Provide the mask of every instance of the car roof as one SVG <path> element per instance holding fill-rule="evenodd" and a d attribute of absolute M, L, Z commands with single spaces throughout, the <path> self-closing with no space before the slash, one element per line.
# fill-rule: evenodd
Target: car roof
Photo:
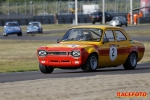
<path fill-rule="evenodd" d="M 84 26 L 76 26 L 71 28 L 94 28 L 107 29 L 121 29 L 123 28 L 113 26 L 105 25 L 88 25 Z"/>
<path fill-rule="evenodd" d="M 124 16 L 114 16 L 114 18 L 117 17 L 126 17 Z"/>
<path fill-rule="evenodd" d="M 41 23 L 39 22 L 28 22 L 31 23 Z"/>

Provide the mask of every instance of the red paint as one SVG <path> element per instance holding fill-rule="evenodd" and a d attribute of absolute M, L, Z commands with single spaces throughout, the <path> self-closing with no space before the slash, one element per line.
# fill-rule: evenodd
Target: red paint
<path fill-rule="evenodd" d="M 81 54 L 81 56 L 79 57 L 74 57 L 71 55 L 48 55 L 45 57 L 38 57 L 39 61 L 42 65 L 47 66 L 56 67 L 56 68 L 71 67 L 69 68 L 74 67 L 79 67 L 84 64 L 85 64 L 87 59 L 89 55 L 87 51 L 85 49 L 81 48 L 73 48 L 63 47 L 59 48 L 61 47 L 56 47 L 50 48 L 46 47 L 45 49 L 47 52 L 54 51 L 71 52 L 73 50 L 80 50 Z M 77 61 L 79 61 L 79 63 L 74 63 Z M 45 63 L 41 63 L 43 61 L 45 61 Z M 40 49 L 41 51 L 41 48 Z"/>

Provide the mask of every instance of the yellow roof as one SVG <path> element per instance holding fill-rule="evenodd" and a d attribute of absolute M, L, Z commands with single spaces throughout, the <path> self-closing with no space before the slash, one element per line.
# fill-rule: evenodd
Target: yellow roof
<path fill-rule="evenodd" d="M 111 29 L 121 29 L 123 28 L 113 26 L 105 25 L 83 25 L 79 26 L 72 27 L 74 28 L 95 28 L 108 29 L 108 28 Z"/>

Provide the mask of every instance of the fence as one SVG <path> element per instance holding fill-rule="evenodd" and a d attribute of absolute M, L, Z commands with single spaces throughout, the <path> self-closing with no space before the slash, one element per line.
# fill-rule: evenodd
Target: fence
<path fill-rule="evenodd" d="M 35 16 L 36 15 L 51 15 L 56 13 L 61 14 L 66 14 L 70 13 L 71 7 L 74 2 L 63 1 L 49 2 L 32 2 L 32 0 L 29 2 L 18 2 L 14 3 L 6 2 L 1 3 L 0 10 L 0 14 L 7 15 L 21 14 L 26 15 L 26 14 L 28 15 L 30 14 Z M 125 13 L 129 12 L 130 8 L 130 0 L 105 0 L 105 11 L 110 12 L 116 13 L 121 12 Z M 91 1 L 87 0 L 82 0 L 84 1 L 78 1 L 78 13 L 83 13 L 83 5 L 94 4 L 100 5 L 99 6 L 100 11 L 102 11 L 102 0 L 95 0 Z M 140 6 L 140 0 L 133 0 L 133 8 L 136 8 Z"/>
<path fill-rule="evenodd" d="M 42 23 L 43 24 L 52 24 L 56 23 L 54 21 L 54 15 L 38 16 L 28 16 L 30 17 L 26 16 L 28 17 L 25 16 L 21 18 L 22 17 L 18 18 L 14 18 L 16 17 L 16 15 L 12 15 L 10 19 L 10 17 L 6 19 L 7 18 L 3 19 L 0 19 L 0 26 L 4 26 L 4 24 L 8 21 L 15 21 L 19 22 L 20 25 L 28 25 L 29 22 L 34 21 L 38 21 Z M 75 20 L 75 15 L 73 14 L 69 14 L 71 15 L 58 15 L 58 24 L 69 24 L 73 23 L 74 18 Z M 78 14 L 78 23 L 90 23 L 91 21 L 88 14 Z M 119 16 L 117 15 L 125 16 L 128 14 L 126 13 L 109 13 L 113 16 Z M 13 16 L 15 17 L 12 17 Z"/>

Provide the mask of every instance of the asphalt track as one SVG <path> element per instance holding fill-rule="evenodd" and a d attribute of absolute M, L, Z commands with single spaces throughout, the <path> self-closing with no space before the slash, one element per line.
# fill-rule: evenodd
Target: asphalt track
<path fill-rule="evenodd" d="M 82 77 L 90 76 L 101 75 L 106 75 L 123 74 L 135 74 L 146 73 L 150 73 L 150 63 L 145 63 L 147 64 L 138 64 L 136 69 L 134 70 L 124 70 L 122 66 L 121 66 L 114 68 L 107 68 L 99 69 L 95 72 L 84 72 L 80 69 L 76 70 L 53 70 L 55 71 L 51 74 L 43 74 L 39 71 L 24 72 L 6 73 L 0 73 L 0 83 L 9 82 L 19 81 L 32 80 L 40 79 L 51 78 L 65 78 Z M 21 40 L 56 40 L 62 38 L 57 36 L 49 37 L 40 37 L 32 35 L 28 35 L 24 32 L 22 37 L 17 37 L 16 35 L 12 35 L 7 37 L 4 37 L 1 33 L 0 35 L 0 39 Z M 150 27 L 149 25 L 143 26 L 138 26 L 122 27 L 126 30 L 139 30 L 150 29 Z M 59 33 L 67 32 L 67 29 L 63 29 L 61 30 L 52 30 L 44 31 L 43 35 L 44 34 Z M 135 40 L 142 41 L 150 41 L 150 37 L 145 36 L 139 37 L 134 37 L 130 36 Z"/>
<path fill-rule="evenodd" d="M 18 35 L 9 35 L 8 37 L 4 37 L 1 33 L 0 35 L 0 39 L 4 39 L 7 40 L 5 39 L 12 40 L 41 40 L 42 41 L 47 40 L 52 41 L 50 40 L 54 41 L 58 39 L 60 39 L 63 37 L 59 36 L 52 36 L 46 37 L 48 36 L 41 36 L 43 37 L 39 36 L 35 36 L 34 34 L 29 34 L 29 35 L 25 33 L 27 32 L 23 32 L 23 36 L 21 37 L 16 36 Z M 134 26 L 124 27 L 125 26 L 121 27 L 126 30 L 145 30 L 150 29 L 150 25 L 141 25 L 139 26 Z M 52 34 L 50 33 L 56 34 L 54 33 L 59 34 L 60 33 L 64 33 L 68 30 L 66 29 L 61 29 L 57 30 L 47 30 L 43 31 L 44 33 L 42 34 Z M 132 39 L 139 41 L 150 41 L 150 37 L 144 36 L 140 37 L 136 36 L 131 36 Z"/>
<path fill-rule="evenodd" d="M 144 64 L 138 64 L 135 70 L 123 70 L 125 69 L 121 66 L 120 66 L 113 68 L 105 68 L 99 69 L 95 72 L 84 72 L 80 69 L 74 70 L 58 70 L 60 69 L 54 70 L 55 71 L 51 74 L 44 74 L 39 71 L 25 72 L 8 73 L 4 74 L 6 73 L 1 73 L 0 76 L 0 83 L 9 82 L 21 81 L 30 80 L 42 79 L 51 78 L 68 78 L 79 77 L 83 77 L 99 75 L 107 75 L 124 74 L 135 74 L 146 73 L 150 73 L 150 63 L 146 63 Z"/>

